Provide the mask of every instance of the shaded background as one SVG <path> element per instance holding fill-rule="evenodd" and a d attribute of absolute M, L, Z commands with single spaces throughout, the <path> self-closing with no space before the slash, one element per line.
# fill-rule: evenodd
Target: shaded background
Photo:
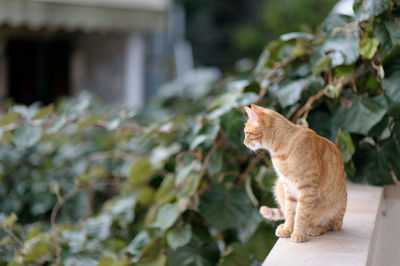
<path fill-rule="evenodd" d="M 47 105 L 65 95 L 76 95 L 86 90 L 101 98 L 103 102 L 121 104 L 138 109 L 153 96 L 164 83 L 180 77 L 195 67 L 210 66 L 229 72 L 239 67 L 250 69 L 266 44 L 284 33 L 295 31 L 313 32 L 327 15 L 336 1 L 332 0 L 305 0 L 301 1 L 289 0 L 238 0 L 234 1 L 222 0 L 178 0 L 174 1 L 160 0 L 145 1 L 141 0 L 119 0 L 115 1 L 93 0 L 65 0 L 61 1 L 47 0 L 34 1 L 30 0 L 0 0 L 0 101 L 10 98 L 17 103 L 30 104 L 37 101 Z"/>

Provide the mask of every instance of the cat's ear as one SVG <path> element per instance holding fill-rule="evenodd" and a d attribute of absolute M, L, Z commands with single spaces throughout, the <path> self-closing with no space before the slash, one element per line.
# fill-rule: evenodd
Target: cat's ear
<path fill-rule="evenodd" d="M 258 124 L 258 118 L 257 114 L 252 110 L 254 109 L 248 108 L 250 107 L 245 106 L 245 110 L 249 118 L 254 124 Z"/>
<path fill-rule="evenodd" d="M 259 111 L 263 111 L 261 110 L 265 109 L 255 104 L 251 104 L 251 109 L 256 112 Z"/>

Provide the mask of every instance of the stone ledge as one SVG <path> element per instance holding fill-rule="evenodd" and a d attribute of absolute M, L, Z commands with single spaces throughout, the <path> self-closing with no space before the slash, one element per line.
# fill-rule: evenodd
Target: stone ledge
<path fill-rule="evenodd" d="M 372 253 L 375 249 L 376 230 L 377 231 L 375 224 L 379 216 L 384 194 L 382 187 L 377 187 L 362 185 L 351 184 L 347 184 L 348 196 L 347 210 L 344 219 L 342 230 L 338 232 L 329 232 L 317 237 L 309 237 L 308 241 L 304 243 L 295 243 L 289 239 L 285 238 L 279 239 L 264 262 L 262 266 L 297 265 L 317 266 L 324 265 L 346 265 L 353 266 L 370 264 L 372 260 Z"/>

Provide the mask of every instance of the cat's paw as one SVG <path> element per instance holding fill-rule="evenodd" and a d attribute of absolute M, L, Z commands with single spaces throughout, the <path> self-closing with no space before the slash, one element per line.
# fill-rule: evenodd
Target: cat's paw
<path fill-rule="evenodd" d="M 306 235 L 306 234 L 294 232 L 291 235 L 291 239 L 295 242 L 299 243 L 304 242 L 307 240 Z"/>
<path fill-rule="evenodd" d="M 292 231 L 286 228 L 285 228 L 284 224 L 280 224 L 282 225 L 279 225 L 276 231 L 276 236 L 281 237 L 290 237 L 292 233 Z"/>
<path fill-rule="evenodd" d="M 309 228 L 307 233 L 309 234 L 307 235 L 314 236 L 318 236 L 326 232 L 327 230 L 327 228 L 319 226 L 314 226 Z"/>

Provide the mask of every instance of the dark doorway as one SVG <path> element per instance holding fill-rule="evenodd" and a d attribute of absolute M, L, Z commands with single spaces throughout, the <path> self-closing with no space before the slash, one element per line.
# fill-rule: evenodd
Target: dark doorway
<path fill-rule="evenodd" d="M 8 97 L 13 98 L 15 102 L 28 105 L 37 102 L 47 105 L 62 96 L 68 95 L 70 90 L 70 52 L 71 50 L 69 42 L 64 40 L 36 40 L 10 39 L 7 44 L 8 80 Z"/>

